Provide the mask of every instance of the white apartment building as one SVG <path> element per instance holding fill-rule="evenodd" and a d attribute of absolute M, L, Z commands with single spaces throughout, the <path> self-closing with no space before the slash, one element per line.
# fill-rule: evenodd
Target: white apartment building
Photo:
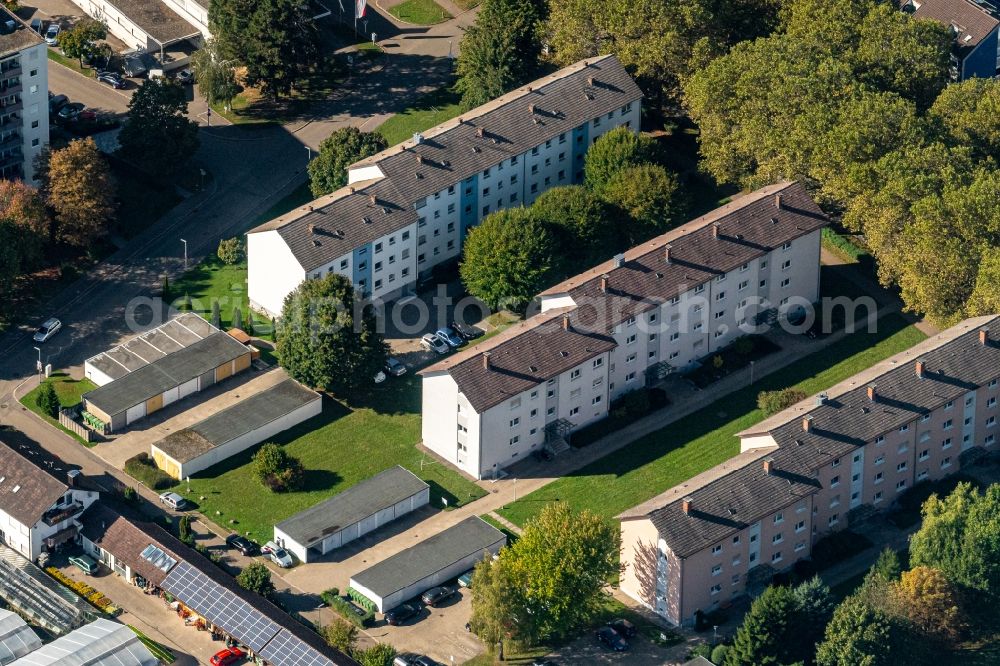
<path fill-rule="evenodd" d="M 459 468 L 478 478 L 488 478 L 541 447 L 560 444 L 575 430 L 607 415 L 610 403 L 626 393 L 647 386 L 670 373 L 690 369 L 694 363 L 757 329 L 758 322 L 790 314 L 819 300 L 820 231 L 828 220 L 800 183 L 783 182 L 760 189 L 540 293 L 542 312 L 490 339 L 432 365 L 423 371 L 423 444 Z"/>
<path fill-rule="evenodd" d="M 98 492 L 78 488 L 74 482 L 79 476 L 79 471 L 57 472 L 44 469 L 5 443 L 0 442 L 0 541 L 33 561 L 44 551 L 76 538 L 81 525 L 78 518 L 98 497 Z M 55 474 L 66 474 L 64 482 Z"/>
<path fill-rule="evenodd" d="M 49 141 L 47 66 L 47 48 L 40 36 L 18 18 L 4 9 L 0 9 L 0 179 L 21 179 L 30 184 L 36 184 L 34 161 Z"/>
<path fill-rule="evenodd" d="M 357 291 L 367 299 L 386 301 L 413 293 L 419 281 L 430 277 L 434 266 L 458 259 L 467 230 L 498 209 L 531 204 L 545 189 L 582 182 L 584 154 L 600 135 L 620 125 L 639 130 L 641 93 L 614 55 L 580 62 L 531 83 L 349 167 L 349 185 L 249 231 L 247 239 L 249 299 L 252 307 L 271 316 L 279 316 L 284 297 L 304 280 L 336 272 L 350 278 Z"/>

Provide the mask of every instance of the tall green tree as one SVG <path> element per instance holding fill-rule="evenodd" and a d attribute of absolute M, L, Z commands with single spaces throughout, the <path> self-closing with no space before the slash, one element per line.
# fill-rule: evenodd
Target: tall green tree
<path fill-rule="evenodd" d="M 236 582 L 245 589 L 258 594 L 266 598 L 270 597 L 275 591 L 275 587 L 271 577 L 270 571 L 264 563 L 257 562 L 253 562 L 242 569 L 236 577 Z"/>
<path fill-rule="evenodd" d="M 332 192 L 346 185 L 348 180 L 347 167 L 355 162 L 375 154 L 388 147 L 385 137 L 376 132 L 361 132 L 355 127 L 346 127 L 334 131 L 331 135 L 322 141 L 317 155 L 308 165 L 311 192 L 316 198 Z"/>
<path fill-rule="evenodd" d="M 462 107 L 469 108 L 481 105 L 530 80 L 536 74 L 541 47 L 540 38 L 540 14 L 538 0 L 484 0 L 480 7 L 475 23 L 466 30 L 457 64 L 457 89 L 462 95 Z"/>
<path fill-rule="evenodd" d="M 589 149 L 585 156 L 584 181 L 587 187 L 601 195 L 603 189 L 619 171 L 631 167 L 642 166 L 652 161 L 654 146 L 652 140 L 645 136 L 637 134 L 625 126 L 619 126 L 600 136 Z"/>
<path fill-rule="evenodd" d="M 460 266 L 460 276 L 468 292 L 494 309 L 502 307 L 522 310 L 540 290 L 549 284 L 558 271 L 557 247 L 552 234 L 546 225 L 535 218 L 528 208 L 501 209 L 490 215 L 479 225 L 470 230 L 464 244 L 463 257 Z"/>
<path fill-rule="evenodd" d="M 70 29 L 60 33 L 59 38 L 59 45 L 67 57 L 78 58 L 82 62 L 85 57 L 95 56 L 101 51 L 97 42 L 107 38 L 107 25 L 102 21 L 98 21 L 89 17 L 83 17 Z"/>
<path fill-rule="evenodd" d="M 373 308 L 358 301 L 350 281 L 343 276 L 331 273 L 322 278 L 303 281 L 284 301 L 276 348 L 279 362 L 291 376 L 310 386 L 344 395 L 353 390 L 370 385 L 384 364 L 389 350 L 378 327 Z"/>
<path fill-rule="evenodd" d="M 620 212 L 619 219 L 626 246 L 635 246 L 674 227 L 679 222 L 681 205 L 678 201 L 678 185 L 676 177 L 658 164 L 643 164 L 624 168 L 611 175 L 601 190 L 602 196 Z"/>
<path fill-rule="evenodd" d="M 830 622 L 826 627 L 824 640 L 817 648 L 816 661 L 819 666 L 892 666 L 900 663 L 900 653 L 896 650 L 898 628 L 890 616 L 880 609 L 869 604 L 863 597 L 855 595 L 847 598 L 837 607 Z"/>
<path fill-rule="evenodd" d="M 537 198 L 530 209 L 533 216 L 553 230 L 563 253 L 568 256 L 579 257 L 583 265 L 596 264 L 610 256 L 622 246 L 623 240 L 619 230 L 610 216 L 608 206 L 598 197 L 585 187 L 577 185 L 551 188 Z"/>
<path fill-rule="evenodd" d="M 157 174 L 171 174 L 184 167 L 197 150 L 199 145 L 197 124 L 186 117 L 187 111 L 186 93 L 180 84 L 165 78 L 145 80 L 142 85 L 133 95 L 129 103 L 127 118 L 118 138 L 122 156 L 144 169 Z"/>
<path fill-rule="evenodd" d="M 50 381 L 43 381 L 35 400 L 37 406 L 47 415 L 53 419 L 58 418 L 59 412 L 61 405 L 57 394 L 53 385 Z"/>
<path fill-rule="evenodd" d="M 726 666 L 747 666 L 752 664 L 762 666 L 785 664 L 794 661 L 789 653 L 790 644 L 793 633 L 799 629 L 792 625 L 797 607 L 797 600 L 792 589 L 785 586 L 769 586 L 752 604 L 736 634 L 731 648 L 726 654 Z"/>
<path fill-rule="evenodd" d="M 897 552 L 890 547 L 886 547 L 881 552 L 876 561 L 868 572 L 865 577 L 865 582 L 870 583 L 879 580 L 886 583 L 891 583 L 897 581 L 900 577 L 902 570 L 901 564 Z"/>
<path fill-rule="evenodd" d="M 246 69 L 244 79 L 247 85 L 260 88 L 264 95 L 273 98 L 290 93 L 292 88 L 311 72 L 320 66 L 320 53 L 317 28 L 308 11 L 309 5 L 298 0 L 211 0 L 209 7 L 209 25 L 225 59 L 234 59 Z"/>
<path fill-rule="evenodd" d="M 240 91 L 235 72 L 234 61 L 226 58 L 217 40 L 209 39 L 204 45 L 193 54 L 191 62 L 200 93 L 210 105 L 221 104 L 228 109 L 232 101 Z"/>

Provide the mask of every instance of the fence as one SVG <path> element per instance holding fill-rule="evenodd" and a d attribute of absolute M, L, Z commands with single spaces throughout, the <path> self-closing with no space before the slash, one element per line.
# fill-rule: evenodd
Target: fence
<path fill-rule="evenodd" d="M 70 409 L 60 409 L 59 416 L 59 424 L 76 434 L 87 442 L 100 441 L 100 435 L 93 430 L 87 427 L 75 419 L 77 415 L 76 412 Z"/>

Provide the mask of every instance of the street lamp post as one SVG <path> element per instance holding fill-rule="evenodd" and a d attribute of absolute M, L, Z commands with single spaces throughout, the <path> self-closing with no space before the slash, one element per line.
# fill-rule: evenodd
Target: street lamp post
<path fill-rule="evenodd" d="M 41 349 L 38 347 L 33 347 L 38 354 L 38 358 L 36 364 L 36 370 L 38 374 L 39 382 L 40 384 L 41 382 L 42 363 L 41 358 Z"/>
<path fill-rule="evenodd" d="M 180 240 L 183 244 L 184 258 L 184 268 L 186 272 L 188 265 L 188 245 L 185 239 L 181 238 Z"/>

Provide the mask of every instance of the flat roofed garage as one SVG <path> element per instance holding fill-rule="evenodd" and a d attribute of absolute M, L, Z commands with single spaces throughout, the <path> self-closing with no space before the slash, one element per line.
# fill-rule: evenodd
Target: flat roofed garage
<path fill-rule="evenodd" d="M 275 541 L 296 555 L 300 561 L 307 562 L 346 544 L 429 503 L 429 486 L 410 471 L 397 465 L 357 484 L 337 495 L 314 506 L 276 525 L 274 529 Z"/>
<path fill-rule="evenodd" d="M 152 358 L 109 380 L 98 388 L 83 395 L 84 409 L 108 425 L 108 432 L 120 431 L 128 425 L 176 401 L 249 368 L 251 363 L 251 349 L 241 344 L 230 336 L 209 325 L 212 332 L 172 352 L 155 356 L 149 351 L 142 359 Z M 125 346 L 135 343 L 136 339 L 105 354 L 122 352 Z M 86 362 L 91 365 L 100 356 Z"/>
<path fill-rule="evenodd" d="M 151 455 L 158 466 L 176 479 L 182 479 L 197 473 L 304 421 L 322 412 L 322 396 L 292 379 L 287 379 L 223 410 L 187 428 L 174 432 L 151 446 Z"/>
<path fill-rule="evenodd" d="M 478 517 L 473 516 L 353 576 L 350 581 L 351 587 L 374 603 L 380 613 L 395 607 L 433 587 L 440 585 L 468 570 L 484 557 L 496 554 L 506 543 L 505 535 Z"/>

